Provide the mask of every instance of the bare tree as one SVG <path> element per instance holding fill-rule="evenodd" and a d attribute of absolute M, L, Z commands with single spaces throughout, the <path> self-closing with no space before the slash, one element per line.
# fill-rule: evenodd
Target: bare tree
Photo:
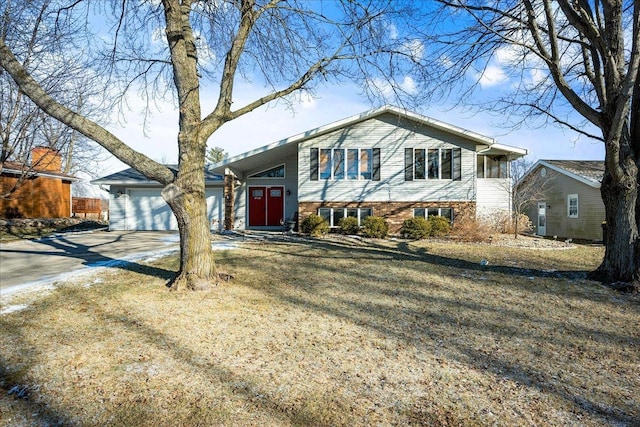
<path fill-rule="evenodd" d="M 434 86 L 432 93 L 439 98 L 460 91 L 461 102 L 478 101 L 467 105 L 499 112 L 502 121 L 517 127 L 526 122 L 539 125 L 558 124 L 588 137 L 602 141 L 606 151 L 606 170 L 601 188 L 606 211 L 608 230 L 605 255 L 602 263 L 591 277 L 607 282 L 639 283 L 640 279 L 640 200 L 638 196 L 640 161 L 640 85 L 638 79 L 640 60 L 640 2 L 628 0 L 591 1 L 543 0 L 505 1 L 489 0 L 439 0 L 440 9 L 428 13 L 430 33 L 423 35 L 429 40 L 432 56 L 430 72 Z M 489 92 L 483 89 L 492 77 L 494 84 Z M 496 85 L 496 78 L 508 81 L 506 85 Z"/>
<path fill-rule="evenodd" d="M 8 33 L 0 41 L 0 64 L 18 84 L 21 90 L 45 112 L 103 146 L 117 158 L 164 186 L 162 193 L 177 219 L 180 236 L 180 272 L 172 284 L 173 289 L 204 289 L 217 278 L 206 213 L 204 170 L 207 139 L 224 124 L 275 100 L 287 102 L 290 95 L 298 91 L 312 91 L 314 82 L 325 80 L 358 79 L 367 95 L 423 94 L 417 84 L 407 84 L 407 74 L 421 72 L 422 50 L 404 30 L 408 25 L 400 20 L 412 17 L 401 3 L 378 0 L 362 2 L 348 1 L 310 2 L 303 1 L 255 0 L 204 1 L 182 0 L 102 2 L 104 1 L 60 1 L 57 11 L 51 15 L 50 27 L 57 30 L 77 27 L 84 16 L 87 29 L 93 17 L 114 18 L 105 25 L 108 30 L 89 41 L 88 37 L 69 40 L 73 53 L 86 56 L 85 67 L 96 67 L 96 58 L 102 59 L 98 69 L 108 77 L 111 97 L 125 101 L 127 93 L 137 88 L 142 96 L 151 101 L 162 95 L 173 96 L 180 112 L 177 136 L 179 163 L 177 173 L 134 150 L 98 123 L 77 112 L 68 104 L 54 98 L 18 52 L 12 52 L 7 41 Z M 234 105 L 234 87 L 240 79 L 263 83 L 266 89 L 245 105 Z M 213 81 L 217 84 L 217 103 L 211 111 L 203 112 L 201 100 L 202 82 Z"/>
<path fill-rule="evenodd" d="M 519 232 L 524 225 L 519 222 L 526 219 L 525 214 L 526 208 L 538 201 L 544 200 L 551 189 L 550 181 L 546 179 L 538 172 L 532 171 L 533 163 L 523 158 L 511 162 L 511 194 L 513 211 L 514 237 L 517 238 Z"/>
<path fill-rule="evenodd" d="M 20 173 L 15 185 L 10 188 L 4 188 L 0 197 L 10 197 L 17 188 L 37 170 L 45 166 L 30 158 L 31 150 L 36 147 L 46 147 L 62 155 L 63 172 L 69 174 L 80 172 L 92 173 L 105 155 L 104 151 L 97 145 L 44 112 L 23 93 L 9 74 L 0 69 L 0 170 L 7 162 L 11 162 L 12 168 Z M 96 104 L 82 102 L 82 97 L 91 97 L 94 93 L 93 80 L 72 60 L 65 61 L 52 68 L 50 57 L 55 54 L 57 42 L 53 42 L 49 39 L 50 35 L 39 26 L 50 5 L 51 1 L 31 2 L 9 2 L 5 5 L 0 18 L 0 32 L 4 41 L 11 32 L 13 49 L 20 52 L 23 59 L 23 64 L 29 67 L 33 73 L 41 76 L 41 85 L 57 98 L 66 102 L 76 102 L 76 108 L 88 116 L 96 117 L 100 111 Z M 17 33 L 23 37 L 17 38 Z"/>

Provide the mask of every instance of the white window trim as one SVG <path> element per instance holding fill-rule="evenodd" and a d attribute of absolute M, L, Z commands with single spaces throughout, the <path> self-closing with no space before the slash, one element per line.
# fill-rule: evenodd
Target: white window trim
<path fill-rule="evenodd" d="M 272 179 L 281 180 L 286 179 L 286 166 L 283 162 L 282 164 L 277 165 L 260 171 L 248 176 L 249 179 Z M 282 166 L 283 167 L 284 175 L 283 177 L 263 177 L 255 176 L 268 171 Z"/>
<path fill-rule="evenodd" d="M 442 209 L 450 209 L 451 211 L 452 217 L 455 217 L 455 211 L 453 207 L 439 207 L 437 208 L 431 207 L 429 208 L 413 208 L 413 216 L 416 217 L 416 210 L 420 209 L 425 211 L 425 215 L 424 218 L 428 218 L 428 210 L 431 209 L 437 209 L 438 211 L 438 216 L 442 216 Z M 451 220 L 453 223 L 453 218 Z"/>
<path fill-rule="evenodd" d="M 440 180 L 449 181 L 453 180 L 454 174 L 453 155 L 454 157 L 453 151 L 454 152 L 453 148 L 423 148 L 419 147 L 417 148 L 413 147 L 413 181 L 427 181 L 429 180 L 433 181 Z M 429 178 L 429 150 L 438 150 L 438 176 L 434 178 Z M 424 150 L 425 174 L 424 178 L 416 178 L 416 150 Z M 442 179 L 443 151 L 448 150 L 451 152 L 451 178 Z"/>
<path fill-rule="evenodd" d="M 373 181 L 373 170 L 374 166 L 373 157 L 373 147 L 367 148 L 350 147 L 340 148 L 322 148 L 321 146 L 318 150 L 318 176 L 320 180 L 345 181 Z M 331 154 L 330 167 L 330 177 L 326 178 L 322 178 L 321 165 L 321 156 L 322 150 L 330 150 Z M 348 150 L 357 150 L 357 157 L 356 159 L 358 167 L 357 176 L 356 178 L 349 178 L 348 159 Z M 335 172 L 334 161 L 335 157 L 334 152 L 337 150 L 343 150 L 343 178 L 335 178 Z M 368 162 L 370 178 L 362 178 L 363 169 L 361 159 L 362 151 L 369 151 L 369 158 Z"/>
<path fill-rule="evenodd" d="M 568 194 L 567 197 L 567 217 L 570 218 L 579 218 L 579 195 L 577 194 Z M 571 200 L 575 198 L 575 206 L 576 210 L 575 214 L 571 214 Z"/>
<path fill-rule="evenodd" d="M 343 211 L 343 217 L 346 217 L 347 209 L 356 209 L 357 213 L 358 225 L 362 227 L 361 211 L 366 209 L 371 211 L 371 215 L 373 215 L 373 209 L 364 207 L 354 208 L 336 208 L 322 207 L 318 209 L 317 214 L 320 215 L 320 209 L 330 209 L 329 224 L 330 228 L 335 228 L 339 226 L 338 224 L 333 224 L 334 212 L 337 209 Z"/>

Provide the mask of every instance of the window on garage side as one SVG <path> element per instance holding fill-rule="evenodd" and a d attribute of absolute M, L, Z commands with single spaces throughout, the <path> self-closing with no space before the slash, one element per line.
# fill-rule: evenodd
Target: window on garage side
<path fill-rule="evenodd" d="M 579 201 L 578 194 L 569 194 L 567 197 L 567 214 L 569 218 L 579 218 Z"/>

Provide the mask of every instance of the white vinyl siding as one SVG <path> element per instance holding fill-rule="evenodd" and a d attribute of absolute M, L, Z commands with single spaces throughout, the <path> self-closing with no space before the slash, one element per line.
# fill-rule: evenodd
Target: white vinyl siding
<path fill-rule="evenodd" d="M 500 178 L 486 179 L 477 179 L 477 192 L 476 207 L 477 217 L 481 218 L 495 215 L 496 212 L 503 212 L 508 214 L 511 210 L 511 180 L 508 178 Z"/>
<path fill-rule="evenodd" d="M 418 126 L 414 123 L 410 124 L 391 115 L 384 115 L 301 143 L 298 148 L 298 158 L 299 202 L 316 201 L 391 201 L 416 201 L 420 200 L 441 201 L 462 201 L 473 200 L 475 195 L 475 146 L 462 138 L 424 126 Z M 311 152 L 314 147 L 320 149 L 339 148 L 344 150 L 359 148 L 380 148 L 380 180 L 312 180 L 311 168 Z M 405 181 L 404 172 L 405 167 L 404 148 L 423 147 L 433 149 L 451 149 L 461 147 L 461 181 L 439 180 Z"/>

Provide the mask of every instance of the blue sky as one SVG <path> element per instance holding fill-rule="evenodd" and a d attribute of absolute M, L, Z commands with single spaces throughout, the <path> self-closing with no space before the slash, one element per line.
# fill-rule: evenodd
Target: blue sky
<path fill-rule="evenodd" d="M 226 124 L 209 139 L 208 147 L 221 146 L 232 156 L 371 109 L 371 105 L 360 96 L 357 88 L 349 85 L 320 87 L 314 99 L 307 96 L 298 97 L 294 104 L 294 112 L 289 109 L 281 102 L 262 107 L 247 115 Z M 459 109 L 450 110 L 444 101 L 440 106 L 435 104 L 415 112 L 494 138 L 500 143 L 525 148 L 529 151 L 528 160 L 555 159 L 603 160 L 604 148 L 601 142 L 591 140 L 572 131 L 551 126 L 544 128 L 522 128 L 516 131 L 511 131 L 500 126 L 500 117 L 487 114 L 472 115 Z M 143 129 L 143 116 L 134 111 L 142 111 L 142 101 L 131 100 L 130 105 L 132 111 L 126 113 L 127 123 L 113 125 L 109 129 L 135 149 L 156 160 L 166 163 L 177 163 L 177 111 L 170 104 L 160 104 L 160 111 L 153 111 L 148 119 L 146 135 Z M 239 105 L 248 101 L 260 91 L 246 85 L 240 85 L 237 90 L 234 104 Z M 213 106 L 217 94 L 203 91 L 203 115 L 208 114 Z M 115 172 L 128 167 L 114 158 L 104 164 L 104 174 Z"/>

